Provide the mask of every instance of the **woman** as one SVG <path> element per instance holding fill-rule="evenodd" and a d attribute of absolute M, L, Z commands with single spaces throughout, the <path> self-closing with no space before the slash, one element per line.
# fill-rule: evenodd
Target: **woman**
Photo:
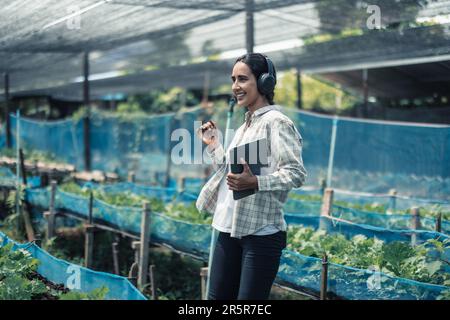
<path fill-rule="evenodd" d="M 301 156 L 302 148 L 302 138 L 291 120 L 281 112 L 279 107 L 274 104 L 274 90 L 276 82 L 276 72 L 272 63 L 264 54 L 245 54 L 236 60 L 232 73 L 232 91 L 240 107 L 247 107 L 245 122 L 237 131 L 226 153 L 218 138 L 218 130 L 215 123 L 210 121 L 203 125 L 199 133 L 202 139 L 207 145 L 207 152 L 211 158 L 216 171 L 203 188 L 197 200 L 197 208 L 214 214 L 212 226 L 220 232 L 212 259 L 210 284 L 208 299 L 229 300 L 267 299 L 278 270 L 282 251 L 286 246 L 286 223 L 283 216 L 282 209 L 290 189 L 299 187 L 305 182 L 306 174 Z M 267 154 L 269 165 L 261 170 L 261 175 L 254 175 L 246 162 L 241 160 L 245 170 L 240 174 L 228 173 L 228 155 L 230 148 L 265 138 L 268 142 Z M 233 200 L 233 191 L 255 189 L 255 193 L 239 200 Z"/>

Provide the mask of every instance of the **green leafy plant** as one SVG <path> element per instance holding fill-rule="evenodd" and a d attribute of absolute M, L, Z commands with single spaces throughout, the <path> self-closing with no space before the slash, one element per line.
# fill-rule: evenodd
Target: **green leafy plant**
<path fill-rule="evenodd" d="M 86 293 L 73 291 L 60 295 L 60 300 L 104 300 L 109 290 L 108 288 L 103 286 L 99 288 L 95 289 L 90 292 Z"/>
<path fill-rule="evenodd" d="M 443 285 L 450 279 L 450 275 L 443 268 L 447 261 L 443 260 L 444 252 L 450 249 L 450 241 L 429 240 L 425 243 L 413 247 L 409 243 L 401 242 L 386 243 L 376 238 L 368 238 L 362 235 L 357 235 L 348 240 L 341 234 L 327 234 L 323 230 L 315 231 L 311 228 L 297 227 L 290 226 L 288 230 L 288 248 L 304 255 L 320 258 L 326 253 L 331 262 L 347 266 L 364 269 L 374 268 L 394 276 L 430 283 Z"/>

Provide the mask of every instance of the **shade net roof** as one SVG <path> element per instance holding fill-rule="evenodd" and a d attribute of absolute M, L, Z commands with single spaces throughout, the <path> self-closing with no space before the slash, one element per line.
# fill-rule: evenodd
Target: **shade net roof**
<path fill-rule="evenodd" d="M 58 0 L 13 0 L 3 5 L 0 15 L 0 72 L 10 73 L 11 94 L 51 94 L 61 97 L 82 98 L 83 53 L 89 51 L 91 92 L 94 97 L 117 92 L 137 92 L 174 86 L 202 88 L 206 72 L 210 74 L 211 87 L 229 81 L 230 68 L 236 56 L 246 51 L 246 1 L 220 1 L 86 0 L 80 1 Z M 450 0 L 406 0 L 392 1 L 374 0 L 370 3 L 379 7 L 380 29 L 369 28 L 374 11 L 368 12 L 367 4 L 358 0 L 254 0 L 255 51 L 267 53 L 274 61 L 279 70 L 298 66 L 306 72 L 327 72 L 356 69 L 364 67 L 372 68 L 398 64 L 450 60 Z"/>

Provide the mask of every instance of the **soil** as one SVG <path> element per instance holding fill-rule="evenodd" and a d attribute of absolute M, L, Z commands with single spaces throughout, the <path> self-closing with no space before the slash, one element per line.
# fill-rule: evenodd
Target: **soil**
<path fill-rule="evenodd" d="M 70 290 L 64 287 L 64 285 L 60 284 L 55 284 L 52 282 L 48 280 L 39 274 L 35 272 L 33 272 L 30 277 L 30 281 L 32 279 L 36 279 L 40 281 L 49 288 L 59 293 L 68 293 Z M 33 297 L 33 300 L 59 300 L 58 296 L 53 294 L 50 291 L 43 294 L 39 295 Z"/>

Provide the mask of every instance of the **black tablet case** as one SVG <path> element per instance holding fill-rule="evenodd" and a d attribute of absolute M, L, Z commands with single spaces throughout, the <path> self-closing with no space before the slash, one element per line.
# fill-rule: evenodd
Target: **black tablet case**
<path fill-rule="evenodd" d="M 248 164 L 251 171 L 254 175 L 261 175 L 261 167 L 264 167 L 268 165 L 267 150 L 267 139 L 261 139 L 246 144 L 235 147 L 230 150 L 230 169 L 231 173 L 238 174 L 242 173 L 244 168 L 240 162 L 240 158 L 243 158 Z M 253 194 L 255 193 L 255 189 L 246 189 L 248 190 L 233 191 L 233 199 L 238 200 Z"/>

